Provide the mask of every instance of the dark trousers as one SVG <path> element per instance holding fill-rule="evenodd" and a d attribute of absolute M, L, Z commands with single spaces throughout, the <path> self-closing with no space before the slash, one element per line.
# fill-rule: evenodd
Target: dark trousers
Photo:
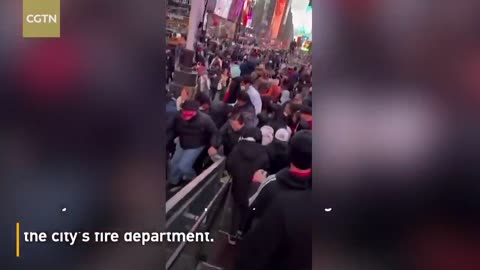
<path fill-rule="evenodd" d="M 245 194 L 235 194 L 238 196 L 233 196 L 233 193 L 231 189 L 231 209 L 232 211 L 230 233 L 231 235 L 235 235 L 239 231 L 241 231 L 243 235 L 247 232 L 251 225 L 253 215 L 250 209 L 249 202 L 249 197 L 255 193 L 259 186 L 259 184 L 252 182 L 249 186 Z"/>
<path fill-rule="evenodd" d="M 230 231 L 229 230 L 230 235 L 234 235 L 239 231 L 244 231 L 249 214 L 248 197 L 243 200 L 237 200 L 236 201 L 234 197 L 232 197 L 232 218 L 231 222 Z"/>
<path fill-rule="evenodd" d="M 215 88 L 210 88 L 210 98 L 213 102 L 214 100 L 218 90 Z"/>
<path fill-rule="evenodd" d="M 250 205 L 248 205 L 248 199 L 247 201 L 247 206 L 248 208 L 246 213 L 247 213 L 242 224 L 241 230 L 243 234 L 243 235 L 247 234 L 254 225 L 256 222 L 255 217 L 255 213 L 252 209 Z M 259 183 L 251 182 L 248 197 L 250 198 L 257 191 L 260 186 L 260 184 Z"/>

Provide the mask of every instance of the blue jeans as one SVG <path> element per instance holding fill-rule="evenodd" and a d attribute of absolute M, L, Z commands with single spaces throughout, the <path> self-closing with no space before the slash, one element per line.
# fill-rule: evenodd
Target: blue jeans
<path fill-rule="evenodd" d="M 170 176 L 168 180 L 170 184 L 176 185 L 180 183 L 183 178 L 192 179 L 196 176 L 196 172 L 193 168 L 194 163 L 203 150 L 204 148 L 203 146 L 198 148 L 188 149 L 184 149 L 177 143 L 175 152 L 170 162 Z"/>

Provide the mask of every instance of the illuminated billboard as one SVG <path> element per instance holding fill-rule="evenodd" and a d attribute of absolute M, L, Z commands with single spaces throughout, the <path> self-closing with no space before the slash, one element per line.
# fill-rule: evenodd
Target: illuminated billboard
<path fill-rule="evenodd" d="M 242 15 L 244 8 L 245 0 L 233 0 L 229 10 L 228 19 L 229 21 L 236 22 L 241 15 Z"/>
<path fill-rule="evenodd" d="M 295 11 L 293 15 L 294 31 L 295 36 L 305 36 L 311 39 L 312 35 L 312 7 L 310 6 L 309 5 L 305 11 Z"/>
<path fill-rule="evenodd" d="M 228 19 L 231 6 L 232 6 L 233 0 L 217 0 L 216 7 L 215 5 L 215 10 L 214 14 L 226 19 Z"/>
<path fill-rule="evenodd" d="M 272 39 L 276 39 L 280 30 L 280 27 L 283 21 L 283 17 L 287 8 L 288 1 L 286 0 L 277 0 L 272 22 Z"/>

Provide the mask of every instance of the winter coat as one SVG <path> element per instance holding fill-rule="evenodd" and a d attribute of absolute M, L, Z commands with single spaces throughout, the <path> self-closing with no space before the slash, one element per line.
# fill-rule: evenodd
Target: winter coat
<path fill-rule="evenodd" d="M 254 218 L 261 218 L 264 214 L 266 209 L 269 207 L 276 196 L 283 193 L 289 193 L 293 192 L 300 191 L 310 190 L 312 186 L 312 176 L 304 177 L 300 177 L 291 173 L 289 168 L 284 168 L 277 173 L 268 177 L 266 181 L 261 184 L 257 191 L 249 200 L 250 206 L 253 211 Z"/>
<path fill-rule="evenodd" d="M 227 170 L 232 177 L 232 191 L 233 199 L 239 201 L 248 201 L 248 196 L 254 173 L 258 170 L 263 169 L 267 170 L 269 162 L 268 155 L 265 148 L 260 144 L 254 141 L 242 140 L 241 139 L 233 149 L 229 156 L 228 155 L 226 166 Z"/>
<path fill-rule="evenodd" d="M 274 139 L 272 143 L 266 146 L 266 149 L 269 157 L 270 163 L 269 170 L 269 174 L 275 174 L 279 172 L 281 170 L 288 167 L 289 166 L 288 147 L 288 142 L 284 142 Z"/>
<path fill-rule="evenodd" d="M 180 141 L 180 146 L 184 149 L 190 149 L 213 145 L 218 141 L 217 136 L 218 131 L 213 121 L 210 116 L 202 112 L 198 112 L 196 116 L 192 119 L 188 121 L 184 120 L 181 116 L 181 112 L 179 112 L 173 122 L 171 127 L 167 128 L 168 135 L 166 140 L 170 141 L 174 139 L 178 136 Z"/>
<path fill-rule="evenodd" d="M 282 270 L 308 270 L 312 269 L 312 237 L 311 190 L 305 190 L 292 193 L 286 193 L 278 195 L 263 217 L 252 230 L 248 233 L 240 244 L 240 251 L 237 257 L 236 270 L 265 270 L 269 269 Z"/>

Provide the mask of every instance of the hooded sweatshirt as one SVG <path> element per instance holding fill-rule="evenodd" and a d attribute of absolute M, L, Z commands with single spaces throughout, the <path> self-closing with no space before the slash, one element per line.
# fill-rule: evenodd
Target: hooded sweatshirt
<path fill-rule="evenodd" d="M 306 191 L 286 194 L 280 194 L 274 201 L 271 207 L 266 214 L 251 231 L 248 232 L 242 242 L 237 256 L 235 269 L 240 270 L 261 270 L 265 269 L 286 270 L 303 270 L 312 269 L 311 252 L 312 254 L 312 235 L 311 222 L 312 218 L 311 195 L 311 190 Z"/>
<path fill-rule="evenodd" d="M 289 166 L 288 147 L 288 142 L 281 141 L 276 139 L 274 139 L 272 143 L 266 146 L 267 152 L 268 153 L 270 162 L 269 171 L 270 174 L 274 174 L 285 168 Z"/>
<path fill-rule="evenodd" d="M 259 143 L 257 143 L 255 139 L 250 137 L 246 138 L 241 138 L 228 157 L 226 165 L 228 171 L 232 177 L 232 193 L 234 200 L 248 202 L 248 196 L 254 173 L 258 170 L 268 168 L 269 162 L 268 156 L 265 148 Z"/>
<path fill-rule="evenodd" d="M 262 183 L 255 194 L 249 199 L 249 203 L 255 218 L 259 218 L 262 217 L 265 211 L 279 194 L 311 190 L 312 184 L 312 175 L 297 175 L 291 172 L 289 168 L 284 168 L 277 173 L 268 177 L 266 181 Z"/>
<path fill-rule="evenodd" d="M 177 137 L 179 137 L 180 145 L 183 149 L 190 149 L 208 146 L 215 145 L 217 141 L 218 131 L 213 121 L 210 116 L 202 112 L 198 112 L 192 119 L 188 120 L 184 120 L 182 117 L 182 112 L 179 112 L 171 124 L 167 129 L 167 141 L 171 141 Z"/>

